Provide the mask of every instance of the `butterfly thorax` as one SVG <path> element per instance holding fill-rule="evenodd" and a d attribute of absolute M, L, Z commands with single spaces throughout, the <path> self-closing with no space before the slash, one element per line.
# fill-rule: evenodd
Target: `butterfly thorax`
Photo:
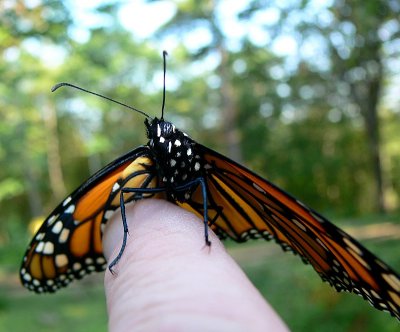
<path fill-rule="evenodd" d="M 146 120 L 147 135 L 149 139 L 148 145 L 156 161 L 157 169 L 158 170 L 161 184 L 167 187 L 167 192 L 171 197 L 180 201 L 184 201 L 189 198 L 194 188 L 188 188 L 187 190 L 177 191 L 174 189 L 202 176 L 201 172 L 202 168 L 200 155 L 196 152 L 196 143 L 186 134 L 178 129 L 171 123 L 157 118 L 150 121 Z"/>

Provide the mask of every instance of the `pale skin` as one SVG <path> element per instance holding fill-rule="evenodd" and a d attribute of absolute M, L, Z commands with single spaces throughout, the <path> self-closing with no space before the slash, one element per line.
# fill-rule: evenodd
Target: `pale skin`
<path fill-rule="evenodd" d="M 127 205 L 126 212 L 130 232 L 124 254 L 114 269 L 114 276 L 107 270 L 105 277 L 105 288 L 109 320 L 109 330 L 113 332 L 128 331 L 169 331 L 173 332 L 188 331 L 289 331 L 285 324 L 252 284 L 241 269 L 229 255 L 217 237 L 210 230 L 211 247 L 205 246 L 203 224 L 199 218 L 183 209 L 163 200 L 148 199 L 138 202 L 135 206 Z M 104 253 L 109 262 L 117 255 L 122 241 L 122 223 L 120 214 L 116 213 L 108 223 L 103 239 Z"/>

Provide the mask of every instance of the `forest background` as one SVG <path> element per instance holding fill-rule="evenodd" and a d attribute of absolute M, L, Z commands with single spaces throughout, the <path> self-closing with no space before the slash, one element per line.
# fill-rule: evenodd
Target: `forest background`
<path fill-rule="evenodd" d="M 166 118 L 200 142 L 248 166 L 351 232 L 399 271 L 400 267 L 399 220 L 400 195 L 400 3 L 395 0 L 296 0 L 274 1 L 251 0 L 239 2 L 225 0 L 135 1 L 86 1 L 2 0 L 0 7 L 0 327 L 9 330 L 66 330 L 72 327 L 84 330 L 106 330 L 106 315 L 100 275 L 56 295 L 37 297 L 22 289 L 18 282 L 17 270 L 33 227 L 49 213 L 51 209 L 90 175 L 120 155 L 146 142 L 143 117 L 119 106 L 87 94 L 65 88 L 52 94 L 49 88 L 61 81 L 70 82 L 134 106 L 153 116 L 159 116 L 162 96 L 162 50 L 168 50 Z M 336 294 L 320 281 L 311 268 L 303 266 L 297 259 L 283 254 L 273 245 L 258 242 L 243 246 L 230 245 L 232 254 L 293 330 L 337 330 L 394 331 L 398 326 L 394 319 L 373 309 L 354 296 Z"/>

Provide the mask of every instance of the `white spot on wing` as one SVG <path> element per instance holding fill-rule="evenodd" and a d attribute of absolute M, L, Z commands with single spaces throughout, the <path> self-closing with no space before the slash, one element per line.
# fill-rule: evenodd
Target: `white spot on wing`
<path fill-rule="evenodd" d="M 107 210 L 104 215 L 104 218 L 107 220 L 113 215 L 115 211 L 111 210 Z"/>
<path fill-rule="evenodd" d="M 258 191 L 264 194 L 266 194 L 266 191 L 257 184 L 253 182 L 253 187 Z"/>
<path fill-rule="evenodd" d="M 39 242 L 35 249 L 35 251 L 39 253 L 42 252 L 44 246 L 44 242 L 40 241 L 42 242 Z"/>
<path fill-rule="evenodd" d="M 175 159 L 171 159 L 170 162 L 170 166 L 173 167 L 176 165 L 176 160 Z"/>
<path fill-rule="evenodd" d="M 161 129 L 159 124 L 157 124 L 157 137 L 160 137 L 161 135 Z"/>
<path fill-rule="evenodd" d="M 60 254 L 55 257 L 55 263 L 57 267 L 62 267 L 67 265 L 68 263 L 68 257 L 64 254 Z M 65 279 L 65 275 L 60 275 L 60 280 L 61 280 Z"/>
<path fill-rule="evenodd" d="M 85 259 L 85 264 L 90 265 L 94 264 L 93 263 L 93 259 L 89 257 Z"/>
<path fill-rule="evenodd" d="M 27 281 L 31 281 L 32 279 L 31 275 L 27 273 L 26 272 L 23 276 L 23 279 Z"/>
<path fill-rule="evenodd" d="M 71 197 L 69 197 L 71 196 L 67 197 L 64 201 L 62 205 L 65 206 L 71 201 Z"/>
<path fill-rule="evenodd" d="M 112 193 L 113 192 L 117 191 L 120 187 L 120 186 L 117 182 L 113 185 L 112 189 Z"/>
<path fill-rule="evenodd" d="M 73 264 L 73 270 L 76 271 L 80 270 L 82 267 L 83 266 L 79 263 L 77 262 Z"/>
<path fill-rule="evenodd" d="M 58 220 L 52 228 L 52 232 L 56 234 L 60 233 L 60 231 L 61 231 L 63 227 L 63 223 L 59 220 L 59 222 Z"/>
<path fill-rule="evenodd" d="M 188 148 L 187 153 L 188 157 L 189 156 L 193 153 L 192 152 L 191 148 Z"/>
<path fill-rule="evenodd" d="M 36 236 L 36 240 L 39 241 L 40 241 L 44 238 L 45 234 L 46 233 L 38 233 Z"/>
<path fill-rule="evenodd" d="M 292 219 L 292 222 L 296 224 L 298 228 L 299 228 L 303 231 L 306 232 L 307 230 L 305 226 L 299 221 L 296 219 Z"/>
<path fill-rule="evenodd" d="M 48 241 L 49 242 L 46 242 L 43 249 L 43 253 L 46 254 L 50 255 L 53 254 L 54 250 L 54 245 L 53 243 Z"/>
<path fill-rule="evenodd" d="M 196 171 L 200 170 L 200 163 L 198 162 L 196 162 L 194 166 L 194 168 Z"/>
<path fill-rule="evenodd" d="M 58 216 L 56 218 L 56 215 L 52 215 L 51 218 L 50 216 L 47 222 L 48 225 L 50 225 L 55 221 Z"/>
<path fill-rule="evenodd" d="M 70 230 L 66 228 L 64 228 L 61 233 L 59 237 L 59 243 L 65 243 L 67 240 L 69 236 Z"/>
<path fill-rule="evenodd" d="M 69 213 L 70 214 L 74 213 L 75 209 L 75 205 L 73 204 L 69 206 L 65 211 L 65 213 Z"/>
<path fill-rule="evenodd" d="M 102 257 L 98 257 L 96 260 L 96 264 L 101 265 L 105 263 L 105 259 Z"/>

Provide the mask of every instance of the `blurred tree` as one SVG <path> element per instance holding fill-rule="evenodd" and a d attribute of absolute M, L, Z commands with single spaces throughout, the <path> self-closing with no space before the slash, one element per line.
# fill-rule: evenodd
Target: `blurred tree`
<path fill-rule="evenodd" d="M 289 85 L 293 89 L 297 81 L 303 80 L 300 95 L 294 95 L 293 106 L 298 108 L 315 101 L 323 107 L 331 122 L 340 122 L 343 116 L 353 122 L 354 131 L 358 128 L 358 117 L 362 117 L 366 133 L 369 161 L 373 174 L 376 210 L 385 211 L 385 193 L 382 173 L 380 131 L 378 111 L 382 95 L 382 87 L 386 76 L 392 69 L 385 66 L 389 59 L 399 54 L 399 50 L 389 52 L 399 40 L 399 20 L 400 8 L 396 1 L 386 0 L 374 1 L 335 1 L 330 5 L 317 5 L 312 1 L 298 1 L 287 3 L 257 1 L 252 1 L 241 17 L 247 19 L 266 9 L 279 9 L 279 21 L 273 26 L 268 25 L 269 33 L 275 37 L 271 41 L 288 34 L 295 38 L 299 46 L 299 57 Z M 303 79 L 304 75 L 313 79 L 307 84 Z M 321 104 L 321 100 L 325 103 L 325 108 Z M 312 85 L 319 81 L 319 85 Z"/>
<path fill-rule="evenodd" d="M 240 135 L 237 122 L 238 112 L 236 105 L 236 100 L 232 85 L 232 71 L 229 65 L 229 53 L 226 43 L 227 40 L 222 30 L 220 19 L 217 14 L 217 9 L 220 1 L 214 0 L 201 1 L 189 0 L 185 0 L 176 3 L 176 11 L 174 16 L 167 23 L 160 27 L 157 33 L 158 37 L 164 37 L 167 35 L 181 36 L 183 38 L 202 30 L 206 30 L 210 36 L 210 41 L 202 45 L 198 45 L 197 49 L 190 51 L 192 59 L 204 59 L 211 54 L 217 57 L 219 62 L 215 70 L 217 77 L 213 78 L 219 80 L 219 99 L 218 104 L 213 103 L 221 113 L 221 124 L 225 143 L 228 148 L 227 155 L 238 161 L 242 161 L 242 155 L 240 145 Z"/>
<path fill-rule="evenodd" d="M 0 184 L 0 202 L 2 212 L 6 214 L 12 206 L 8 205 L 9 200 L 20 196 L 24 190 L 27 194 L 27 202 L 23 199 L 18 200 L 18 205 L 29 205 L 30 211 L 22 209 L 17 212 L 25 214 L 36 216 L 41 214 L 42 207 L 40 189 L 41 184 L 39 178 L 43 168 L 43 163 L 46 152 L 42 149 L 44 140 L 47 139 L 49 151 L 57 147 L 57 131 L 49 131 L 46 138 L 43 120 L 38 110 L 42 110 L 42 115 L 53 108 L 43 109 L 38 88 L 47 82 L 48 69 L 42 66 L 39 56 L 43 51 L 40 46 L 50 51 L 52 46 L 58 43 L 65 43 L 68 39 L 65 28 L 71 21 L 67 10 L 62 3 L 50 1 L 44 1 L 34 4 L 28 1 L 6 1 L 0 3 L 0 74 L 2 78 L 0 85 L 1 96 L 0 101 L 0 115 L 3 124 L 0 133 L 2 143 L 0 157 L 0 161 L 3 166 L 1 183 L 9 184 L 5 187 L 6 193 L 2 192 L 3 188 Z M 60 162 L 55 158 L 49 158 L 49 169 L 56 170 L 51 177 L 53 185 L 57 184 L 53 189 L 54 194 L 60 196 L 63 192 L 63 182 Z"/>

